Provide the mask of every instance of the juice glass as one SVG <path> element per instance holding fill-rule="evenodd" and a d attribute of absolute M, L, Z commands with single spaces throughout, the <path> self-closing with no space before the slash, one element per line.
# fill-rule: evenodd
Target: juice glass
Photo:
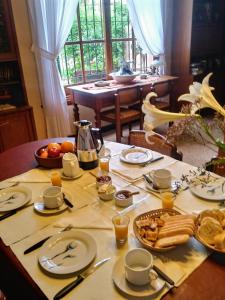
<path fill-rule="evenodd" d="M 60 173 L 58 172 L 52 172 L 51 175 L 51 181 L 53 186 L 57 186 L 61 187 L 62 186 L 61 177 Z"/>
<path fill-rule="evenodd" d="M 104 172 L 109 172 L 109 162 L 111 157 L 111 153 L 110 149 L 106 148 L 105 147 L 104 153 L 102 153 L 99 157 L 99 165 L 100 169 Z"/>
<path fill-rule="evenodd" d="M 174 193 L 170 192 L 161 192 L 160 194 L 162 202 L 162 208 L 165 208 L 172 209 L 174 205 L 175 196 Z"/>
<path fill-rule="evenodd" d="M 130 219 L 128 216 L 124 215 L 125 216 L 117 215 L 112 218 L 112 221 L 114 225 L 115 235 L 117 244 L 122 245 L 126 242 L 128 234 L 128 228 L 130 220 Z"/>

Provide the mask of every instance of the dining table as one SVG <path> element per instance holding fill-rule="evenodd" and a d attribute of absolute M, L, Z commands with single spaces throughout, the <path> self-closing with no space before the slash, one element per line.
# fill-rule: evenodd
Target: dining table
<path fill-rule="evenodd" d="M 111 151 L 110 168 L 108 173 L 116 190 L 129 190 L 136 193 L 133 197 L 133 203 L 127 207 L 118 207 L 113 200 L 105 201 L 99 198 L 96 186 L 96 177 L 101 176 L 102 172 L 99 167 L 91 170 L 83 170 L 80 176 L 72 180 L 62 179 L 62 189 L 75 207 L 59 211 L 53 214 L 38 212 L 35 208 L 35 203 L 42 200 L 43 189 L 51 185 L 50 177 L 53 171 L 63 172 L 61 169 L 45 169 L 39 166 L 33 154 L 36 150 L 53 142 L 61 143 L 66 140 L 74 142 L 74 138 L 65 137 L 48 139 L 35 141 L 12 148 L 0 154 L 0 185 L 5 183 L 15 183 L 15 187 L 28 189 L 32 195 L 28 203 L 13 215 L 0 221 L 0 288 L 8 299 L 52 299 L 64 287 L 76 278 L 80 272 L 105 258 L 110 259 L 68 293 L 63 299 L 97 300 L 149 299 L 216 300 L 222 300 L 225 296 L 225 254 L 209 249 L 192 236 L 186 244 L 180 245 L 169 251 L 162 252 L 150 251 L 157 262 L 158 259 L 164 272 L 175 281 L 175 287 L 167 283 L 152 295 L 143 297 L 143 293 L 128 295 L 114 277 L 123 275 L 116 273 L 115 266 L 121 263 L 123 258 L 130 249 L 143 247 L 138 240 L 133 229 L 133 221 L 138 215 L 161 208 L 160 194 L 150 189 L 146 184 L 143 175 L 160 168 L 170 170 L 173 182 L 179 181 L 186 174 L 194 174 L 198 169 L 194 166 L 167 156 L 145 165 L 127 163 L 121 155 L 132 146 L 109 141 L 105 141 L 105 147 Z M 72 225 L 71 234 L 90 235 L 95 242 L 96 251 L 92 260 L 87 262 L 83 269 L 70 272 L 70 264 L 58 273 L 41 261 L 40 257 L 51 245 L 45 243 L 42 247 L 24 255 L 25 250 L 42 239 L 52 235 L 53 244 L 60 233 L 68 224 Z M 198 197 L 188 188 L 183 188 L 176 196 L 174 209 L 183 214 L 198 214 L 205 209 L 219 209 L 220 201 L 210 201 Z M 127 242 L 121 246 L 117 245 L 111 218 L 116 215 L 127 215 L 130 219 Z M 162 155 L 157 152 L 148 150 L 152 158 L 157 158 Z M 0 193 L 8 190 L 3 188 Z"/>

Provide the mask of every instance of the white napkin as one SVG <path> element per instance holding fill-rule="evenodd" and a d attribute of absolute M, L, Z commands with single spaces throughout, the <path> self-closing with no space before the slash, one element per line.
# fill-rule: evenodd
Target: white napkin
<path fill-rule="evenodd" d="M 8 180 L 8 181 L 13 182 L 18 182 L 35 183 L 47 183 L 51 182 L 49 174 L 49 172 L 44 170 L 37 169 L 33 169 L 29 171 L 20 175 L 14 177 Z"/>
<path fill-rule="evenodd" d="M 74 227 L 72 228 L 83 229 L 94 229 L 111 230 L 113 229 L 111 220 L 110 220 L 105 217 L 99 212 L 95 212 L 91 207 L 87 206 L 85 209 L 79 210 L 79 215 L 78 215 L 71 217 L 62 218 L 57 221 L 53 224 L 55 228 L 56 227 L 60 227 L 58 228 L 69 226 L 67 225 L 71 225 Z"/>
<path fill-rule="evenodd" d="M 176 162 L 177 161 L 172 158 L 164 155 L 164 159 L 154 162 L 150 164 L 145 167 L 138 165 L 130 164 L 121 162 L 119 156 L 117 156 L 112 158 L 110 164 L 114 166 L 111 168 L 111 172 L 117 174 L 117 175 L 131 183 L 132 183 L 140 179 L 141 179 L 143 174 L 147 174 L 150 171 L 157 168 L 165 168 L 170 165 Z M 153 154 L 153 159 L 160 157 L 162 154 L 156 152 L 152 152 Z"/>

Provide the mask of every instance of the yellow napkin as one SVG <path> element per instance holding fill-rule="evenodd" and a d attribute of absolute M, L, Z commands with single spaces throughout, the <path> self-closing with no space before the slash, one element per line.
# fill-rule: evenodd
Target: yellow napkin
<path fill-rule="evenodd" d="M 7 181 L 14 182 L 18 182 L 35 183 L 47 183 L 51 182 L 49 174 L 49 171 L 37 169 L 33 169 L 29 171 L 20 175 L 14 177 Z"/>

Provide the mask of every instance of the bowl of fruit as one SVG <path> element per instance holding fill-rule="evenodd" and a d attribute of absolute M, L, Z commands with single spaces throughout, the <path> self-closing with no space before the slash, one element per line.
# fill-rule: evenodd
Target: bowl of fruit
<path fill-rule="evenodd" d="M 50 143 L 36 150 L 34 154 L 35 158 L 40 166 L 46 168 L 50 169 L 55 168 L 62 168 L 62 158 L 65 153 L 70 152 L 74 152 L 75 148 L 74 143 L 70 141 L 65 141 L 61 143 Z"/>

